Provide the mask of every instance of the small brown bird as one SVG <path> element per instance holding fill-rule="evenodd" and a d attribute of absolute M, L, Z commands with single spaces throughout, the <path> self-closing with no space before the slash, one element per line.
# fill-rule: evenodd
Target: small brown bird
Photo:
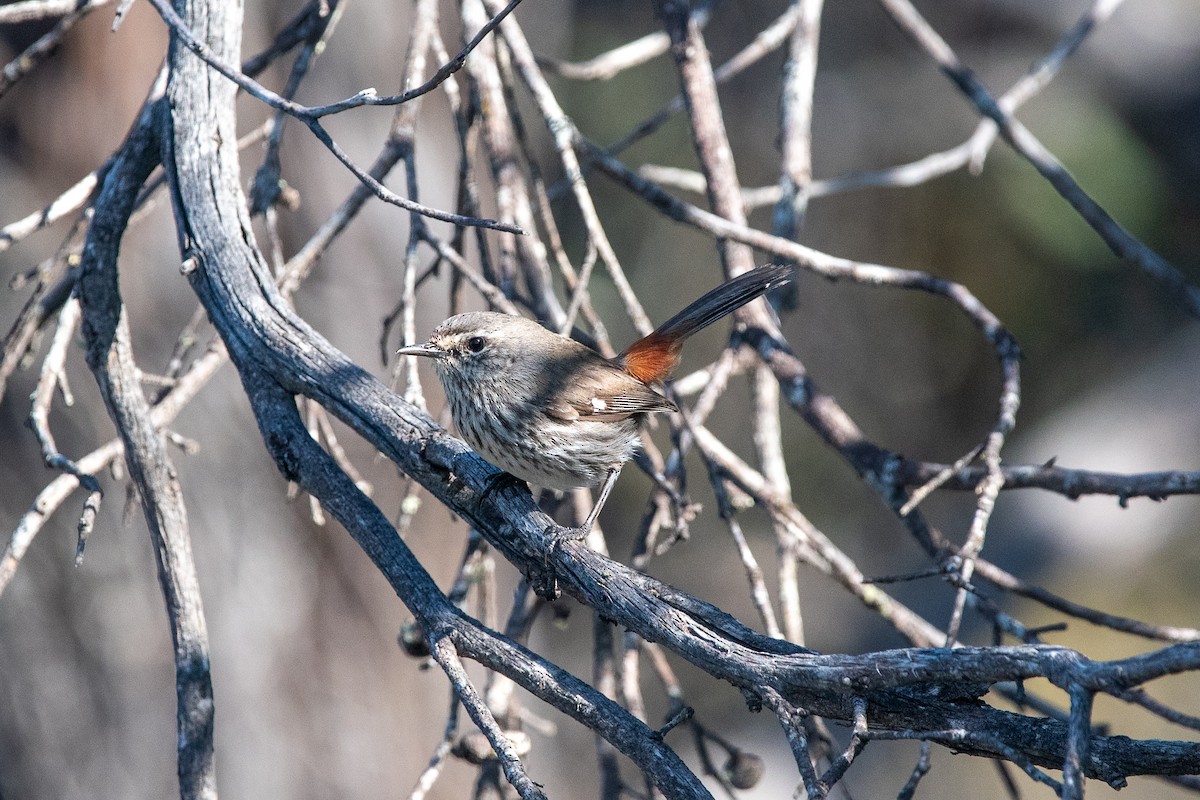
<path fill-rule="evenodd" d="M 400 348 L 399 354 L 432 358 L 450 404 L 454 421 L 464 439 L 491 464 L 534 485 L 561 490 L 603 484 L 600 495 L 579 533 L 590 529 L 606 500 L 623 465 L 638 448 L 639 422 L 644 414 L 678 410 L 674 403 L 648 385 L 666 380 L 678 365 L 684 340 L 771 289 L 791 280 L 792 267 L 768 264 L 745 273 L 713 289 L 611 361 L 584 345 L 546 329 L 531 319 L 490 312 L 471 312 L 454 316 L 439 324 L 427 343 Z"/>

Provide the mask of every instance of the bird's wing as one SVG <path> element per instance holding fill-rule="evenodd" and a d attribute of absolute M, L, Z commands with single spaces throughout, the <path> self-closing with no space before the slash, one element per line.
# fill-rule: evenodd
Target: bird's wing
<path fill-rule="evenodd" d="M 585 420 L 603 422 L 618 422 L 636 414 L 678 410 L 674 403 L 642 383 L 615 369 L 609 368 L 598 375 L 576 374 L 568 385 L 559 387 L 553 402 L 547 405 L 547 412 L 551 417 L 564 421 Z"/>

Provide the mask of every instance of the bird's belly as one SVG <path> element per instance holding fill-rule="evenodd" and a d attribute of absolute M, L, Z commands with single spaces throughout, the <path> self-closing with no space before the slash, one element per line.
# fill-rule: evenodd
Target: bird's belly
<path fill-rule="evenodd" d="M 492 464 L 531 484 L 563 491 L 601 483 L 610 470 L 618 468 L 636 452 L 638 444 L 637 422 L 633 418 L 614 422 L 601 422 L 582 420 L 562 421 L 540 414 L 524 415 L 504 406 L 494 406 L 464 414 L 452 407 L 457 427 L 465 440 L 482 456 Z"/>

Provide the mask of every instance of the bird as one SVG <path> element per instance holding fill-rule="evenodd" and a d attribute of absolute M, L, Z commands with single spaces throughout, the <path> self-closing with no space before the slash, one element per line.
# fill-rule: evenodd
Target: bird
<path fill-rule="evenodd" d="M 437 326 L 425 343 L 400 347 L 397 354 L 431 359 L 443 387 L 456 428 L 478 454 L 499 469 L 533 485 L 563 491 L 602 484 L 598 498 L 583 525 L 570 529 L 573 538 L 583 538 L 595 523 L 624 465 L 639 449 L 641 420 L 649 414 L 678 411 L 676 404 L 654 387 L 667 380 L 680 361 L 683 341 L 775 287 L 788 283 L 794 275 L 793 267 L 769 263 L 738 275 L 707 292 L 659 327 L 611 359 L 526 317 L 492 312 L 469 312 L 452 316 Z"/>

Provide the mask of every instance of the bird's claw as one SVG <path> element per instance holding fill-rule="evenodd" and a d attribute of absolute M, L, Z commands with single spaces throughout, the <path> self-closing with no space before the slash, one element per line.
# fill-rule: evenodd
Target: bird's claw
<path fill-rule="evenodd" d="M 586 539 L 590 532 L 591 525 L 573 526 L 563 526 L 555 524 L 545 530 L 544 535 L 550 542 L 547 552 L 547 560 L 553 559 L 562 545 L 566 542 L 580 541 Z"/>
<path fill-rule="evenodd" d="M 503 471 L 497 471 L 488 477 L 482 492 L 479 495 L 478 503 L 481 505 L 486 502 L 488 498 L 493 492 L 498 490 L 505 484 L 515 485 L 519 488 L 527 488 L 526 482 L 507 472 Z"/>
<path fill-rule="evenodd" d="M 553 562 L 557 559 L 558 554 L 564 543 L 580 541 L 586 538 L 590 532 L 590 526 L 563 526 L 555 524 L 544 529 L 544 536 L 548 541 L 540 574 L 530 577 L 530 585 L 539 596 L 549 600 L 556 600 L 561 594 Z"/>

